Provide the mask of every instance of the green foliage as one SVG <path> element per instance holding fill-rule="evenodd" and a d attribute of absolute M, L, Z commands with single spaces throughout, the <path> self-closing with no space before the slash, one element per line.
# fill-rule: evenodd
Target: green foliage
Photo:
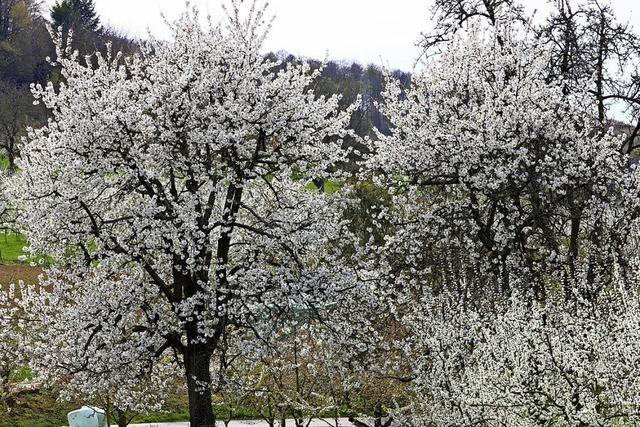
<path fill-rule="evenodd" d="M 50 68 L 46 63 L 45 57 L 53 55 L 54 49 L 44 21 L 38 11 L 39 0 L 0 0 L 0 149 L 7 155 L 11 164 L 17 153 L 20 138 L 25 132 L 26 127 L 30 125 L 37 126 L 45 121 L 46 114 L 42 106 L 34 106 L 28 85 L 33 82 L 44 83 L 50 73 Z"/>
<path fill-rule="evenodd" d="M 9 170 L 10 166 L 10 162 L 8 156 L 4 155 L 3 155 L 1 156 L 0 157 L 0 170 L 5 171 Z"/>
<path fill-rule="evenodd" d="M 10 81 L 18 85 L 27 85 L 35 80 L 43 84 L 48 74 L 44 69 L 46 68 L 45 57 L 54 54 L 53 44 L 46 29 L 45 22 L 38 10 L 40 3 L 36 0 L 1 0 L 0 5 L 0 80 Z"/>
<path fill-rule="evenodd" d="M 328 194 L 334 194 L 342 188 L 343 184 L 335 181 L 328 180 L 323 183 L 323 191 Z M 318 185 L 314 182 L 310 182 L 304 187 L 309 191 L 315 193 L 319 191 Z"/>
<path fill-rule="evenodd" d="M 324 182 L 324 189 L 325 193 L 329 194 L 333 194 L 340 190 L 343 186 L 343 184 L 338 182 L 329 180 Z"/>
<path fill-rule="evenodd" d="M 33 377 L 33 373 L 30 368 L 26 367 L 21 367 L 12 371 L 9 377 L 9 380 L 12 381 L 19 382 L 27 380 L 31 380 Z"/>
<path fill-rule="evenodd" d="M 57 2 L 53 7 L 51 11 L 51 17 L 53 22 L 56 27 L 62 27 L 66 31 L 71 28 L 75 31 L 86 30 L 97 32 L 100 25 L 100 20 L 95 10 L 95 6 L 92 0 L 63 0 Z"/>

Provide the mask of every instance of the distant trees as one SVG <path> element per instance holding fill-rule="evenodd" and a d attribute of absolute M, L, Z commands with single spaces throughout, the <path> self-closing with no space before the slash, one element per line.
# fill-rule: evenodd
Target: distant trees
<path fill-rule="evenodd" d="M 384 134 L 389 132 L 389 126 L 385 118 L 379 111 L 379 106 L 383 101 L 383 96 L 385 77 L 385 70 L 378 66 L 371 64 L 364 66 L 358 63 L 328 61 L 324 63 L 311 59 L 310 63 L 313 69 L 321 69 L 321 73 L 313 88 L 317 94 L 326 96 L 335 95 L 341 95 L 340 103 L 341 107 L 355 103 L 360 98 L 359 106 L 352 117 L 349 128 L 353 130 L 359 137 L 375 137 L 375 129 L 381 130 Z M 297 58 L 284 52 L 268 54 L 269 58 L 281 60 L 285 63 L 298 61 Z M 409 83 L 411 79 L 411 74 L 400 70 L 396 70 L 391 73 L 405 84 Z M 353 138 L 347 137 L 347 143 L 356 145 L 361 150 L 367 148 L 360 144 Z"/>
<path fill-rule="evenodd" d="M 12 173 L 15 169 L 15 160 L 17 153 L 19 144 L 19 140 L 22 135 L 27 124 L 31 122 L 32 118 L 29 114 L 35 112 L 33 106 L 29 92 L 23 87 L 17 86 L 12 82 L 0 81 L 0 123 L 0 145 L 5 151 L 8 162 L 8 168 Z"/>
<path fill-rule="evenodd" d="M 42 106 L 34 106 L 29 86 L 33 83 L 43 84 L 50 79 L 57 83 L 60 77 L 56 69 L 49 64 L 46 58 L 55 56 L 55 50 L 47 26 L 50 25 L 43 15 L 46 11 L 42 2 L 38 0 L 1 0 L 0 8 L 0 147 L 5 152 L 10 172 L 15 170 L 15 159 L 19 151 L 21 138 L 25 135 L 27 126 L 38 126 L 46 120 L 47 112 Z M 101 27 L 92 0 L 64 0 L 56 3 L 51 10 L 51 25 L 55 28 L 62 27 L 62 40 L 65 44 L 70 30 L 74 29 L 73 48 L 79 49 L 81 53 L 91 53 L 98 49 L 105 52 L 105 43 L 111 43 L 114 49 L 130 53 L 136 51 L 138 44 L 109 27 Z"/>
<path fill-rule="evenodd" d="M 128 54 L 139 51 L 139 42 L 129 37 L 124 33 L 114 28 L 101 24 L 93 0 L 64 0 L 56 2 L 50 12 L 53 29 L 60 32 L 64 52 L 70 33 L 74 34 L 71 38 L 72 43 L 71 50 L 79 50 L 81 54 L 91 54 L 95 51 L 99 51 L 106 55 L 107 51 L 106 45 L 110 44 L 114 52 L 121 51 Z"/>
<path fill-rule="evenodd" d="M 15 170 L 15 158 L 18 151 L 20 138 L 25 134 L 26 125 L 41 123 L 45 116 L 44 110 L 33 105 L 29 87 L 32 82 L 43 82 L 50 75 L 45 57 L 52 54 L 53 46 L 45 26 L 45 22 L 40 13 L 41 3 L 33 0 L 3 0 L 0 4 L 0 148 L 5 151 L 10 171 Z"/>
<path fill-rule="evenodd" d="M 53 52 L 53 46 L 47 32 L 44 19 L 40 13 L 40 2 L 29 0 L 3 0 L 0 4 L 0 80 L 11 81 L 18 85 L 27 85 L 35 81 L 43 82 L 47 75 L 43 68 L 46 63 L 45 57 Z"/>
<path fill-rule="evenodd" d="M 90 53 L 100 48 L 101 42 L 100 32 L 101 32 L 100 20 L 95 10 L 95 6 L 92 0 L 60 0 L 51 8 L 51 17 L 53 28 L 62 30 L 63 39 L 65 44 L 70 33 L 73 33 L 72 49 L 78 49 L 85 53 Z"/>
<path fill-rule="evenodd" d="M 0 39 L 3 43 L 3 50 L 10 50 L 9 42 L 15 37 L 29 28 L 32 20 L 38 16 L 39 9 L 41 6 L 41 2 L 37 0 L 3 0 L 0 4 Z"/>
<path fill-rule="evenodd" d="M 73 31 L 86 30 L 96 32 L 100 29 L 100 21 L 95 10 L 95 6 L 92 0 L 63 0 L 58 2 L 51 8 L 51 16 L 54 25 L 63 27 L 66 30 L 75 30 Z"/>

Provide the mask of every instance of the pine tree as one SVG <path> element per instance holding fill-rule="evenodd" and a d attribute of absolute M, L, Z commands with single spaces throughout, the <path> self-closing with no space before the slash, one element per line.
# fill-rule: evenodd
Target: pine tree
<path fill-rule="evenodd" d="M 93 0 L 60 0 L 51 8 L 51 19 L 55 28 L 61 29 L 65 41 L 69 35 L 69 30 L 72 30 L 73 36 L 73 48 L 79 50 L 84 53 L 92 52 L 98 48 L 101 31 L 100 20 L 95 10 L 95 6 Z"/>
<path fill-rule="evenodd" d="M 100 22 L 96 12 L 93 0 L 64 0 L 56 2 L 51 11 L 51 16 L 56 27 L 62 26 L 64 30 L 71 28 L 77 31 L 84 29 L 89 31 L 98 32 L 100 28 Z"/>

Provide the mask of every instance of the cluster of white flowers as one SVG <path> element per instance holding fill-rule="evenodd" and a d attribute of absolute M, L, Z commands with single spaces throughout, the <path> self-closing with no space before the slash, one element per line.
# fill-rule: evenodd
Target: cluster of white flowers
<path fill-rule="evenodd" d="M 148 287 L 133 287 L 124 292 L 119 290 L 120 283 L 140 280 L 141 271 L 125 270 L 115 273 L 106 267 L 108 261 L 90 273 L 50 268 L 38 285 L 20 285 L 19 296 L 13 302 L 18 313 L 23 313 L 18 325 L 21 332 L 15 351 L 21 348 L 19 360 L 35 372 L 40 383 L 59 388 L 61 398 L 70 399 L 80 396 L 107 404 L 120 411 L 137 413 L 160 409 L 178 376 L 174 362 L 166 357 L 159 358 L 155 351 L 162 345 L 161 338 L 154 333 L 155 322 L 160 321 L 160 305 L 147 302 L 155 300 Z"/>
<path fill-rule="evenodd" d="M 279 63 L 265 58 L 261 49 L 271 24 L 264 7 L 231 0 L 226 23 L 202 27 L 197 11 L 187 12 L 172 25 L 172 41 L 152 41 L 133 57 L 97 54 L 82 61 L 75 52 L 59 53 L 63 83 L 32 89 L 52 113 L 47 126 L 30 131 L 8 190 L 34 255 L 47 255 L 56 266 L 47 268 L 38 286 L 19 286 L 19 297 L 0 291 L 0 357 L 22 346 L 24 359 L 40 379 L 60 387 L 63 397 L 107 395 L 111 406 L 132 413 L 160 407 L 179 374 L 186 379 L 192 425 L 213 425 L 212 394 L 233 404 L 249 395 L 265 409 L 265 419 L 290 414 L 298 419 L 344 406 L 364 388 L 382 404 L 410 407 L 403 421 L 428 426 L 586 426 L 639 421 L 640 291 L 635 277 L 640 269 L 631 256 L 637 250 L 640 174 L 631 157 L 620 152 L 621 139 L 603 126 L 588 92 L 567 92 L 564 83 L 549 78 L 549 46 L 515 27 L 520 11 L 508 1 L 457 1 L 471 11 L 491 3 L 511 7 L 487 28 L 471 24 L 462 31 L 445 22 L 439 28 L 438 55 L 427 57 L 407 88 L 389 76 L 381 110 L 391 125 L 391 135 L 377 133 L 355 185 L 338 171 L 348 152 L 341 147 L 355 106 L 339 110 L 339 97 L 318 97 L 311 88 L 320 73 L 304 62 Z M 334 195 L 312 190 L 311 181 L 340 180 L 344 187 Z M 437 1 L 437 9 L 448 15 L 457 2 Z"/>
<path fill-rule="evenodd" d="M 382 246 L 371 241 L 362 253 L 367 258 L 368 272 L 380 274 L 378 293 L 408 330 L 403 341 L 406 356 L 415 363 L 413 389 L 416 394 L 406 423 L 434 426 L 550 426 L 614 425 L 619 422 L 638 422 L 638 365 L 640 361 L 637 263 L 631 261 L 637 249 L 640 176 L 633 158 L 621 152 L 622 138 L 603 126 L 588 92 L 566 92 L 564 83 L 549 78 L 549 46 L 501 19 L 516 16 L 512 8 L 488 28 L 471 22 L 438 41 L 439 53 L 426 58 L 408 88 L 390 78 L 381 109 L 390 120 L 392 135 L 378 134 L 364 175 L 388 192 L 389 200 L 379 204 L 374 224 L 385 233 Z M 480 2 L 443 2 L 451 4 L 480 7 Z"/>
<path fill-rule="evenodd" d="M 271 25 L 265 10 L 253 1 L 248 7 L 235 0 L 230 2 L 226 23 L 202 27 L 197 10 L 186 12 L 172 25 L 173 37 L 169 42 L 153 40 L 134 56 L 96 54 L 82 61 L 75 52 L 57 53 L 63 79 L 59 86 L 33 86 L 34 94 L 52 113 L 47 126 L 29 131 L 19 163 L 20 171 L 11 182 L 9 193 L 16 205 L 33 254 L 47 254 L 57 267 L 47 269 L 41 287 L 25 290 L 21 304 L 34 320 L 28 350 L 34 370 L 43 378 L 57 381 L 72 394 L 122 386 L 111 402 L 125 409 L 147 404 L 139 377 L 161 388 L 156 401 L 164 399 L 165 376 L 162 361 L 173 355 L 185 365 L 193 425 L 212 424 L 209 361 L 235 329 L 257 331 L 256 324 L 277 318 L 294 307 L 332 300 L 332 295 L 354 281 L 354 274 L 337 260 L 339 249 L 329 249 L 329 244 L 349 235 L 341 216 L 344 205 L 340 198 L 311 192 L 307 184 L 316 178 L 329 178 L 334 165 L 348 154 L 340 147 L 354 107 L 339 111 L 339 97 L 319 97 L 310 89 L 320 72 L 304 62 L 283 64 L 263 58 L 262 43 Z"/>
<path fill-rule="evenodd" d="M 9 401 L 17 395 L 16 382 L 14 376 L 16 370 L 20 368 L 19 333 L 17 334 L 20 315 L 19 308 L 15 301 L 20 297 L 16 293 L 16 286 L 4 284 L 0 286 L 0 406 L 10 410 Z"/>
<path fill-rule="evenodd" d="M 596 305 L 583 302 L 574 304 L 555 298 L 543 304 L 514 296 L 509 301 L 496 302 L 494 310 L 485 313 L 464 308 L 457 297 L 451 294 L 425 295 L 412 314 L 407 315 L 407 324 L 412 325 L 411 353 L 415 356 L 417 378 L 414 384 L 417 396 L 411 419 L 416 424 L 446 426 L 460 425 L 515 426 L 553 425 L 559 426 L 613 425 L 617 422 L 638 422 L 640 350 L 639 346 L 640 316 L 638 294 L 623 294 L 624 298 L 617 294 L 601 298 Z"/>
<path fill-rule="evenodd" d="M 397 230 L 388 237 L 384 250 L 395 255 L 395 262 L 412 267 L 403 279 L 410 282 L 439 279 L 457 281 L 471 268 L 484 289 L 510 289 L 513 277 L 527 276 L 533 284 L 548 280 L 550 275 L 559 282 L 572 286 L 580 254 L 589 252 L 592 269 L 603 267 L 623 250 L 626 237 L 637 225 L 634 219 L 639 203 L 637 190 L 639 175 L 629 156 L 619 153 L 620 139 L 610 131 L 599 131 L 594 112 L 584 107 L 587 94 L 565 95 L 560 84 L 547 81 L 547 52 L 545 47 L 508 29 L 489 31 L 473 27 L 469 32 L 457 34 L 439 56 L 427 59 L 408 89 L 390 78 L 381 109 L 393 125 L 391 136 L 379 134 L 379 140 L 372 143 L 374 154 L 367 162 L 375 182 L 390 192 L 393 199 L 384 213 Z M 540 295 L 544 289 L 534 289 Z"/>

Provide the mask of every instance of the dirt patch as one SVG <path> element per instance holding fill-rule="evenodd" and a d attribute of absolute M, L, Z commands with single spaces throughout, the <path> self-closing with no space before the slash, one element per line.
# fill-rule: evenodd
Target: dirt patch
<path fill-rule="evenodd" d="M 38 277 L 43 271 L 41 267 L 34 267 L 27 265 L 14 264 L 16 265 L 0 265 L 0 284 L 4 284 L 17 283 L 18 281 L 22 281 L 26 284 L 38 284 Z"/>

